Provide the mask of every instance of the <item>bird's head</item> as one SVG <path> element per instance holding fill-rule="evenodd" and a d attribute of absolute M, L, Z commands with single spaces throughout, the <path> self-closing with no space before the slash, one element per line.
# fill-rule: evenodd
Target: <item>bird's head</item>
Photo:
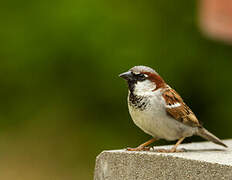
<path fill-rule="evenodd" d="M 149 67 L 145 66 L 134 66 L 134 67 L 130 69 L 130 70 L 119 75 L 119 76 L 127 81 L 129 89 L 132 93 L 134 93 L 138 95 L 142 95 L 145 93 L 151 92 L 156 90 L 165 86 L 165 82 L 164 81 L 159 75 L 156 71 Z"/>

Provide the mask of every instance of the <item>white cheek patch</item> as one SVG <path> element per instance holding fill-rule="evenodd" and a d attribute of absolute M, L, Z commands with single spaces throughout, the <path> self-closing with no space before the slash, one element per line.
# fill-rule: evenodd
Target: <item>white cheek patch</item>
<path fill-rule="evenodd" d="M 168 108 L 175 108 L 181 106 L 181 104 L 180 103 L 176 103 L 174 104 L 165 106 Z"/>
<path fill-rule="evenodd" d="M 135 85 L 134 93 L 137 95 L 142 95 L 140 96 L 148 95 L 153 93 L 153 91 L 156 87 L 155 83 L 152 82 L 148 80 L 143 81 L 142 82 L 138 81 Z"/>

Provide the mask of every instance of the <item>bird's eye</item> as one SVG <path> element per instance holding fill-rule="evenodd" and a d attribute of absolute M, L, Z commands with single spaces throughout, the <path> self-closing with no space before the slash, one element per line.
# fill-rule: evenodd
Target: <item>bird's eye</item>
<path fill-rule="evenodd" d="M 142 73 L 138 73 L 132 72 L 132 74 L 133 74 L 135 79 L 138 81 L 142 81 L 147 80 L 145 79 L 149 76 L 146 74 Z"/>
<path fill-rule="evenodd" d="M 140 73 L 142 74 L 138 74 L 138 77 L 147 78 L 149 76 L 146 74 Z"/>
<path fill-rule="evenodd" d="M 138 82 L 139 81 L 143 81 L 146 80 L 147 76 L 146 74 L 141 73 L 136 75 L 137 77 Z"/>
<path fill-rule="evenodd" d="M 139 74 L 136 76 L 141 77 L 145 77 L 144 74 Z"/>

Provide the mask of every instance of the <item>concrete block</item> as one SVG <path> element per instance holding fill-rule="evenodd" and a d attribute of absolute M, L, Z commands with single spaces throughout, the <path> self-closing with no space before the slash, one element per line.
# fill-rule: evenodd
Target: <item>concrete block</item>
<path fill-rule="evenodd" d="M 104 151 L 97 157 L 94 176 L 94 180 L 155 180 L 159 179 L 164 180 L 171 180 L 202 179 L 207 180 L 232 179 L 232 140 L 224 140 L 224 143 L 230 147 L 228 148 L 224 148 L 214 144 L 210 142 L 206 142 L 185 144 L 180 145 L 179 148 L 183 148 L 186 149 L 186 152 L 176 153 L 160 153 L 153 151 L 130 152 L 125 150 L 116 150 Z M 155 148 L 170 148 L 173 146 L 160 146 Z"/>

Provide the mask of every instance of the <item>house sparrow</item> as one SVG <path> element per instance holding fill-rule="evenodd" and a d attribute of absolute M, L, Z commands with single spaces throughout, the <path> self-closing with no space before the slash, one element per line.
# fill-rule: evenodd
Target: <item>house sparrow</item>
<path fill-rule="evenodd" d="M 146 142 L 135 148 L 128 148 L 129 151 L 135 151 L 148 150 L 151 148 L 145 147 L 148 145 L 159 139 L 164 139 L 169 141 L 178 140 L 174 147 L 169 150 L 160 150 L 160 152 L 178 152 L 177 147 L 185 138 L 190 136 L 197 135 L 202 137 L 217 144 L 227 147 L 222 141 L 204 128 L 199 122 L 195 115 L 187 105 L 183 101 L 180 95 L 165 82 L 162 78 L 156 71 L 149 67 L 143 66 L 135 66 L 128 71 L 119 75 L 119 76 L 127 81 L 129 90 L 128 99 L 128 105 L 130 114 L 134 123 L 146 133 L 152 136 L 154 138 Z"/>

